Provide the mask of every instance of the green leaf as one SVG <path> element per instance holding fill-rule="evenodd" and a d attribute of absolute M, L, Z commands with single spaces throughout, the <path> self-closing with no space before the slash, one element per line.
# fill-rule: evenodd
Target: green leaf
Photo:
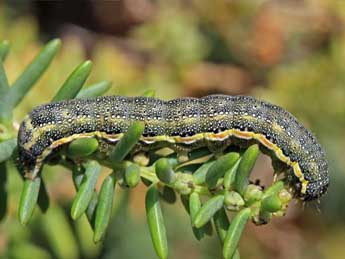
<path fill-rule="evenodd" d="M 127 185 L 132 188 L 138 185 L 140 181 L 140 167 L 136 164 L 132 164 L 128 166 L 125 171 L 125 180 Z"/>
<path fill-rule="evenodd" d="M 99 258 L 100 253 L 102 248 L 103 248 L 103 244 L 101 243 L 94 243 L 92 238 L 93 234 L 93 230 L 89 225 L 87 218 L 83 216 L 79 220 L 72 222 L 74 223 L 75 235 L 79 245 L 79 250 L 82 256 L 78 258 L 84 259 L 89 258 Z"/>
<path fill-rule="evenodd" d="M 0 104 L 4 101 L 9 90 L 9 86 L 8 81 L 5 70 L 4 69 L 3 65 L 0 60 Z"/>
<path fill-rule="evenodd" d="M 37 177 L 38 178 L 32 179 L 34 180 L 28 179 L 25 180 L 20 199 L 19 206 L 19 219 L 21 224 L 26 225 L 29 221 L 32 215 L 37 202 L 39 192 L 40 188 L 41 178 Z"/>
<path fill-rule="evenodd" d="M 224 196 L 222 195 L 217 195 L 208 200 L 201 208 L 198 212 L 194 219 L 193 225 L 198 228 L 204 226 L 207 222 L 211 220 L 215 213 L 223 207 L 224 201 Z"/>
<path fill-rule="evenodd" d="M 3 220 L 6 215 L 7 209 L 7 200 L 8 196 L 7 187 L 7 171 L 6 162 L 1 162 L 3 163 L 0 163 L 0 203 L 0 221 Z"/>
<path fill-rule="evenodd" d="M 17 106 L 22 99 L 37 81 L 42 75 L 48 67 L 56 54 L 60 47 L 61 43 L 59 39 L 55 39 L 46 44 L 46 45 L 34 59 L 26 68 L 23 72 L 14 83 L 10 89 L 5 101 L 5 108 L 11 111 L 15 106 Z"/>
<path fill-rule="evenodd" d="M 111 213 L 112 209 L 114 192 L 115 184 L 115 180 L 113 175 L 108 175 L 103 182 L 99 195 L 98 204 L 96 210 L 95 224 L 94 237 L 94 242 L 97 242 L 104 238 L 107 229 L 110 221 Z"/>
<path fill-rule="evenodd" d="M 224 241 L 223 250 L 223 255 L 225 259 L 229 259 L 233 258 L 234 255 L 239 243 L 240 238 L 245 227 L 251 215 L 251 210 L 248 208 L 246 208 L 237 213 L 233 219 L 228 230 Z"/>
<path fill-rule="evenodd" d="M 91 201 L 90 201 L 86 211 L 86 215 L 88 220 L 91 227 L 94 228 L 95 214 L 96 207 L 98 202 L 98 196 L 96 190 L 94 190 L 92 196 Z M 84 177 L 86 177 L 85 175 L 85 171 L 84 167 L 80 168 L 76 167 L 74 167 L 72 171 L 73 173 L 73 181 L 76 189 L 78 190 L 82 182 Z"/>
<path fill-rule="evenodd" d="M 142 96 L 147 97 L 155 97 L 156 93 L 156 91 L 152 89 L 149 89 L 145 90 L 143 94 L 142 95 Z"/>
<path fill-rule="evenodd" d="M 215 213 L 213 219 L 216 230 L 219 238 L 222 244 L 223 244 L 226 236 L 226 234 L 229 228 L 230 223 L 228 217 L 224 208 L 222 208 Z"/>
<path fill-rule="evenodd" d="M 256 144 L 247 148 L 243 155 L 240 163 L 238 167 L 237 172 L 235 179 L 235 189 L 242 195 L 243 195 L 246 187 L 247 187 L 248 183 L 248 178 L 254 166 L 256 161 L 259 154 L 259 146 Z"/>
<path fill-rule="evenodd" d="M 85 168 L 83 167 L 75 166 L 72 168 L 73 178 L 73 182 L 76 189 L 80 189 L 79 188 L 85 175 Z"/>
<path fill-rule="evenodd" d="M 264 198 L 265 197 L 272 195 L 275 195 L 279 193 L 284 187 L 284 182 L 282 181 L 278 181 L 276 182 L 265 190 L 264 194 Z"/>
<path fill-rule="evenodd" d="M 190 195 L 180 195 L 181 201 L 183 206 L 188 214 L 190 215 L 189 200 Z M 202 229 L 205 234 L 211 236 L 212 236 L 213 232 L 213 228 L 211 223 L 210 221 L 203 227 L 198 229 Z M 197 229 L 196 227 L 192 226 L 193 229 Z"/>
<path fill-rule="evenodd" d="M 147 218 L 152 241 L 156 252 L 159 258 L 164 259 L 168 258 L 168 247 L 167 242 L 166 231 L 163 217 L 159 200 L 159 194 L 156 185 L 152 185 L 148 190 L 146 194 L 145 203 Z"/>
<path fill-rule="evenodd" d="M 0 63 L 3 63 L 5 60 L 9 51 L 10 47 L 10 45 L 8 41 L 7 40 L 3 40 L 0 44 Z"/>
<path fill-rule="evenodd" d="M 174 182 L 176 178 L 173 170 L 171 164 L 170 166 L 169 160 L 165 158 L 162 158 L 155 162 L 155 170 L 156 174 L 160 181 L 164 182 L 165 183 L 170 184 Z"/>
<path fill-rule="evenodd" d="M 263 198 L 261 204 L 261 209 L 268 212 L 273 213 L 280 210 L 282 207 L 282 203 L 278 196 L 279 195 L 270 195 Z"/>
<path fill-rule="evenodd" d="M 69 144 L 67 151 L 67 155 L 70 157 L 74 158 L 81 157 L 85 157 L 90 155 L 95 152 L 98 148 L 99 144 L 96 138 L 81 138 L 73 141 Z"/>
<path fill-rule="evenodd" d="M 205 163 L 196 170 L 193 174 L 193 182 L 197 185 L 201 185 L 205 183 L 206 179 L 206 175 L 209 169 L 215 162 L 216 161 L 213 161 Z"/>
<path fill-rule="evenodd" d="M 224 176 L 225 172 L 232 168 L 240 157 L 239 153 L 235 152 L 231 152 L 219 158 L 209 169 L 206 175 L 206 182 L 209 188 L 210 189 L 211 189 L 215 188 L 219 179 L 220 178 Z"/>
<path fill-rule="evenodd" d="M 240 259 L 240 254 L 238 249 L 237 248 L 232 258 L 233 259 Z"/>
<path fill-rule="evenodd" d="M 42 215 L 39 219 L 41 230 L 41 234 L 48 246 L 50 248 L 54 258 L 80 258 L 78 244 L 74 234 L 73 230 L 69 221 L 63 209 L 56 206 L 52 206 L 45 215 Z M 28 257 L 31 258 L 31 256 Z"/>
<path fill-rule="evenodd" d="M 235 181 L 237 170 L 241 160 L 241 158 L 239 158 L 236 162 L 233 167 L 226 171 L 224 175 L 224 180 L 223 184 L 226 191 L 227 190 L 231 189 L 232 186 Z"/>
<path fill-rule="evenodd" d="M 116 145 L 114 149 L 109 156 L 112 163 L 117 163 L 122 161 L 129 153 L 138 141 L 140 138 L 144 130 L 145 126 L 146 125 L 142 122 L 136 121 L 132 123 L 132 124 L 124 135 L 119 141 Z"/>
<path fill-rule="evenodd" d="M 83 178 L 82 182 L 79 187 L 78 192 L 76 196 L 72 205 L 71 214 L 71 215 L 74 220 L 79 218 L 87 209 L 89 205 L 96 187 L 97 180 L 101 169 L 100 165 L 95 161 L 89 161 L 85 166 L 85 174 Z"/>
<path fill-rule="evenodd" d="M 107 80 L 104 80 L 97 83 L 91 85 L 83 89 L 77 94 L 76 98 L 92 98 L 103 95 L 104 94 L 111 88 L 112 82 Z"/>
<path fill-rule="evenodd" d="M 17 145 L 17 139 L 15 138 L 11 138 L 13 139 L 9 139 L 2 142 L 0 142 L 0 163 L 1 163 L 7 160 L 11 157 L 13 152 L 15 149 Z"/>
<path fill-rule="evenodd" d="M 64 100 L 72 99 L 76 97 L 89 75 L 91 71 L 92 67 L 92 62 L 88 60 L 78 66 L 66 80 L 63 84 L 62 86 L 52 100 L 54 102 Z"/>
<path fill-rule="evenodd" d="M 201 207 L 201 203 L 199 194 L 197 192 L 193 192 L 190 196 L 189 201 L 189 207 L 191 222 L 193 223 L 197 214 Z M 193 227 L 193 233 L 197 240 L 201 240 L 203 238 L 204 234 L 204 230 L 203 228 L 199 228 Z"/>
<path fill-rule="evenodd" d="M 28 255 L 30 255 L 30 258 L 41 259 L 52 259 L 52 257 L 49 253 L 48 251 L 37 245 L 31 244 L 26 241 L 22 240 L 24 241 L 14 242 L 15 243 L 11 245 L 10 249 L 8 249 L 8 257 L 6 258 L 28 258 Z"/>
<path fill-rule="evenodd" d="M 92 197 L 87 209 L 86 214 L 88 220 L 92 228 L 94 228 L 95 222 L 95 212 L 97 207 L 98 201 L 98 196 L 96 191 L 94 191 L 92 195 Z"/>

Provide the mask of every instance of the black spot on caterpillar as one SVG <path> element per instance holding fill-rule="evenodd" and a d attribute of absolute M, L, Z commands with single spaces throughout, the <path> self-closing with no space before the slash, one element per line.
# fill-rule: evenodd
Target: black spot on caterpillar
<path fill-rule="evenodd" d="M 93 136 L 114 142 L 121 138 L 133 121 L 145 121 L 145 130 L 140 139 L 139 148 L 157 147 L 157 143 L 162 143 L 167 146 L 191 149 L 206 146 L 210 148 L 220 148 L 232 144 L 236 144 L 236 140 L 256 142 L 269 151 L 272 158 L 281 161 L 288 167 L 287 174 L 290 184 L 298 195 L 304 200 L 313 200 L 325 193 L 329 184 L 328 165 L 324 151 L 313 134 L 308 131 L 295 117 L 285 110 L 275 105 L 246 96 L 235 96 L 211 95 L 199 99 L 193 98 L 183 98 L 165 101 L 154 98 L 142 97 L 129 97 L 113 96 L 99 97 L 92 99 L 77 99 L 45 104 L 34 109 L 24 120 L 21 124 L 18 136 L 19 160 L 27 177 L 35 177 L 49 154 L 58 147 L 75 139 Z"/>

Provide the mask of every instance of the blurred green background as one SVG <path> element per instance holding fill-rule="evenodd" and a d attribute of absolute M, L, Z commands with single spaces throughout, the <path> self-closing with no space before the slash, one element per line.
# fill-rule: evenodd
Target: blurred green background
<path fill-rule="evenodd" d="M 331 179 L 329 193 L 321 200 L 321 204 L 292 204 L 286 217 L 276 219 L 266 226 L 259 227 L 249 224 L 240 247 L 242 258 L 311 258 L 344 258 L 345 228 L 345 160 L 342 156 L 345 152 L 345 2 L 340 0 L 278 1 L 252 0 L 208 0 L 162 1 L 157 0 L 81 1 L 43 1 L 9 0 L 0 2 L 0 39 L 8 39 L 11 44 L 11 51 L 5 63 L 5 68 L 11 83 L 31 60 L 45 42 L 54 37 L 62 37 L 63 47 L 52 65 L 16 111 L 16 119 L 18 123 L 33 107 L 50 100 L 70 72 L 85 59 L 90 59 L 94 62 L 93 71 L 88 83 L 106 79 L 114 83 L 108 94 L 135 96 L 149 88 L 157 91 L 157 97 L 164 99 L 186 96 L 198 97 L 214 93 L 253 95 L 282 106 L 291 112 L 315 133 L 325 148 L 329 159 Z M 145 187 L 141 185 L 129 193 L 123 189 L 116 191 L 116 205 L 112 225 L 104 244 L 93 245 L 90 227 L 85 219 L 72 222 L 69 215 L 69 209 L 75 193 L 70 173 L 61 167 L 46 167 L 44 174 L 52 202 L 46 216 L 36 209 L 34 220 L 26 227 L 22 227 L 17 220 L 17 206 L 22 182 L 15 170 L 9 175 L 9 213 L 0 224 L 0 254 L 2 258 L 59 258 L 63 259 L 84 258 L 155 258 L 145 218 L 144 199 Z M 193 237 L 188 216 L 179 202 L 173 205 L 163 204 L 169 240 L 170 258 L 220 258 L 221 250 L 216 235 L 198 242 Z M 257 164 L 255 177 L 266 179 L 272 172 L 268 157 L 261 157 Z"/>

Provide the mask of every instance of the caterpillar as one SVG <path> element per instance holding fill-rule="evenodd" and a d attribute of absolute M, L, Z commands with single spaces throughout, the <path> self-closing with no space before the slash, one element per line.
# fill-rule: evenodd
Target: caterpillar
<path fill-rule="evenodd" d="M 143 121 L 146 125 L 138 145 L 140 149 L 163 146 L 179 147 L 190 150 L 201 147 L 213 147 L 221 148 L 232 144 L 236 145 L 236 140 L 257 142 L 263 148 L 269 151 L 270 156 L 286 165 L 290 185 L 302 200 L 313 200 L 318 198 L 326 192 L 329 184 L 328 165 L 325 153 L 314 135 L 309 131 L 290 113 L 278 106 L 247 96 L 210 95 L 202 98 L 183 98 L 166 101 L 154 98 L 142 97 L 107 96 L 88 99 L 76 99 L 50 103 L 36 107 L 21 123 L 18 135 L 19 162 L 26 176 L 33 179 L 39 172 L 43 163 L 55 149 L 78 138 L 95 137 L 109 141 L 114 143 L 121 138 L 133 121 Z"/>

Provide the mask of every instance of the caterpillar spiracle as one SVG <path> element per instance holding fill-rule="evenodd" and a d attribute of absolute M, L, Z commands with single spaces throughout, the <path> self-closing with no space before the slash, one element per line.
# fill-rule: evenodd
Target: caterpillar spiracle
<path fill-rule="evenodd" d="M 328 165 L 325 153 L 314 135 L 309 131 L 290 113 L 278 106 L 247 96 L 210 95 L 202 98 L 182 98 L 165 101 L 159 99 L 146 97 L 134 97 L 108 96 L 89 99 L 76 99 L 50 103 L 36 107 L 21 123 L 18 136 L 19 162 L 26 176 L 33 179 L 39 172 L 45 160 L 58 147 L 79 138 L 88 137 L 95 137 L 107 141 L 115 142 L 121 138 L 133 121 L 144 121 L 145 129 L 137 145 L 139 150 L 144 148 L 171 147 L 180 147 L 191 150 L 202 147 L 212 147 L 215 142 L 217 147 L 224 147 L 241 142 L 259 143 L 261 148 L 266 150 L 273 159 L 280 160 L 287 168 L 286 172 L 290 185 L 302 200 L 315 200 L 326 192 L 329 184 Z"/>

